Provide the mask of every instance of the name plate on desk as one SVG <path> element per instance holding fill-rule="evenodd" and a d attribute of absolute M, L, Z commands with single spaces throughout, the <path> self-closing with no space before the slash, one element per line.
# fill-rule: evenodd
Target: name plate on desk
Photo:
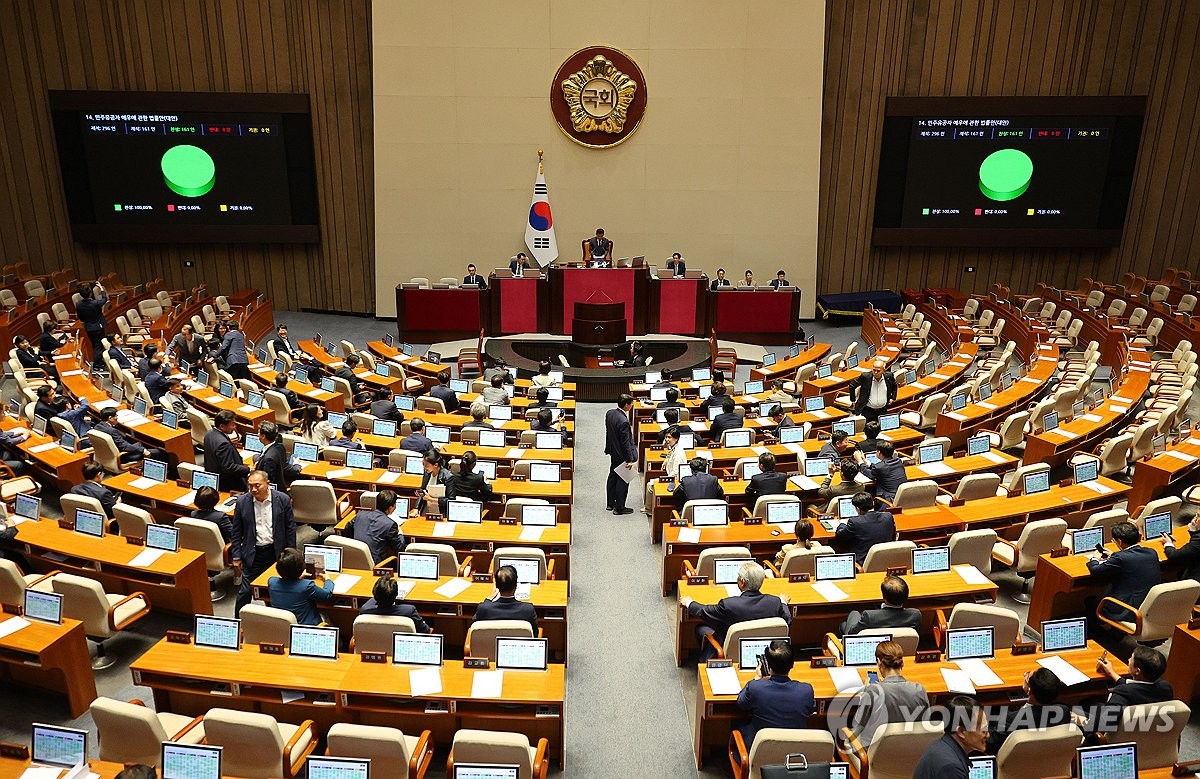
<path fill-rule="evenodd" d="M 386 663 L 388 658 L 386 652 L 365 651 L 360 652 L 361 661 L 365 663 Z"/>
<path fill-rule="evenodd" d="M 892 576 L 901 577 L 907 574 L 908 568 L 903 566 L 888 567 L 886 571 L 887 576 Z"/>
<path fill-rule="evenodd" d="M 4 603 L 0 605 L 0 612 L 17 616 L 22 616 L 22 607 L 17 604 Z"/>
<path fill-rule="evenodd" d="M 165 634 L 166 641 L 170 643 L 187 644 L 191 644 L 191 637 L 190 633 L 182 631 L 168 630 Z"/>
<path fill-rule="evenodd" d="M 263 642 L 259 644 L 260 653 L 265 654 L 282 655 L 286 652 L 283 644 L 270 642 Z"/>
<path fill-rule="evenodd" d="M 1059 558 L 1068 556 L 1071 550 L 1063 546 L 1053 548 L 1050 552 L 1050 558 Z"/>
<path fill-rule="evenodd" d="M 722 482 L 736 482 L 742 480 L 738 476 L 734 475 L 729 475 L 722 477 Z"/>
<path fill-rule="evenodd" d="M 915 657 L 915 662 L 920 663 L 926 663 L 941 662 L 941 652 L 938 650 L 917 650 Z"/>
<path fill-rule="evenodd" d="M 473 573 L 472 576 L 472 581 L 475 583 L 490 583 L 493 581 L 491 575 L 487 573 Z"/>
<path fill-rule="evenodd" d="M 810 659 L 810 668 L 828 668 L 837 666 L 837 659 L 832 656 L 822 655 L 824 656 L 815 656 Z"/>
<path fill-rule="evenodd" d="M 499 525 L 518 525 L 518 520 L 514 517 L 503 517 L 503 516 L 499 518 Z"/>
<path fill-rule="evenodd" d="M 514 475 L 516 474 L 510 476 L 510 480 L 513 482 L 522 482 L 527 480 L 527 477 L 522 475 Z"/>
<path fill-rule="evenodd" d="M 484 657 L 474 658 L 476 657 L 469 657 L 464 658 L 463 665 L 464 669 L 488 669 L 490 666 L 488 658 Z"/>
<path fill-rule="evenodd" d="M 705 586 L 709 584 L 709 576 L 687 576 L 687 583 L 692 586 Z"/>
<path fill-rule="evenodd" d="M 965 499 L 951 497 L 949 505 L 951 508 L 963 506 L 966 502 Z"/>
<path fill-rule="evenodd" d="M 1037 644 L 1030 642 L 1020 642 L 1012 644 L 1012 656 L 1018 656 L 1035 654 L 1037 650 Z"/>
<path fill-rule="evenodd" d="M 385 566 L 384 567 L 374 568 L 372 570 L 372 575 L 376 577 L 388 576 L 389 575 L 393 575 L 397 572 L 393 568 Z"/>
<path fill-rule="evenodd" d="M 670 527 L 687 527 L 689 523 L 685 520 L 681 519 L 672 519 L 670 523 Z"/>
<path fill-rule="evenodd" d="M 754 526 L 763 524 L 763 517 L 752 517 L 746 517 L 742 523 L 746 526 Z"/>
<path fill-rule="evenodd" d="M 125 537 L 126 543 L 131 545 L 140 546 L 145 546 L 145 539 L 140 536 L 130 535 Z"/>
<path fill-rule="evenodd" d="M 711 669 L 728 668 L 732 667 L 732 661 L 728 659 L 712 659 L 707 662 L 707 667 Z"/>
<path fill-rule="evenodd" d="M 789 575 L 789 583 L 806 583 L 810 581 L 810 574 L 806 573 L 794 573 Z"/>
<path fill-rule="evenodd" d="M 9 743 L 0 743 L 0 757 L 2 757 L 19 760 L 30 760 L 29 746 Z"/>
<path fill-rule="evenodd" d="M 68 530 L 74 530 L 74 523 L 70 520 L 64 519 L 58 519 L 58 526 L 63 529 Z"/>

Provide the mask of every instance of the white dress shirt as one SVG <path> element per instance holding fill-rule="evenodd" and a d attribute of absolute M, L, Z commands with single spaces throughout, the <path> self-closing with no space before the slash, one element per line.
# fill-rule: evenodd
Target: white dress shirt
<path fill-rule="evenodd" d="M 872 377 L 871 389 L 868 398 L 868 405 L 872 408 L 879 409 L 884 408 L 887 404 L 887 393 L 886 376 L 876 379 Z"/>
<path fill-rule="evenodd" d="M 266 501 L 260 501 L 252 498 L 254 510 L 256 546 L 265 546 L 273 544 L 273 514 L 271 497 L 269 492 Z"/>

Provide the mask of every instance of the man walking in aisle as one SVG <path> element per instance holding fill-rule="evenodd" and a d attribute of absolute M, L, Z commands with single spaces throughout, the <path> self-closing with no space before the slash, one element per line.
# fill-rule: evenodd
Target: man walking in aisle
<path fill-rule="evenodd" d="M 618 515 L 633 513 L 633 509 L 625 507 L 630 479 L 634 475 L 638 456 L 632 432 L 630 417 L 633 399 L 628 393 L 622 393 L 617 400 L 618 407 L 609 410 L 605 417 L 606 443 L 604 452 L 610 456 L 610 468 L 607 481 L 607 509 Z"/>

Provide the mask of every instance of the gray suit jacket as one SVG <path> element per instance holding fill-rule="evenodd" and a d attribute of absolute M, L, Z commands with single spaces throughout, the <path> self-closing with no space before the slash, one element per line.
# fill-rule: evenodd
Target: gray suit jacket
<path fill-rule="evenodd" d="M 245 339 L 245 335 L 239 330 L 231 330 L 225 335 L 218 356 L 224 359 L 227 364 L 244 364 L 248 362 Z"/>
<path fill-rule="evenodd" d="M 914 721 L 918 718 L 913 713 L 925 711 L 929 705 L 928 695 L 923 685 L 905 680 L 903 676 L 887 677 L 876 684 L 864 687 L 853 700 L 859 705 L 853 714 L 851 728 L 866 747 L 876 727 L 881 724 Z"/>

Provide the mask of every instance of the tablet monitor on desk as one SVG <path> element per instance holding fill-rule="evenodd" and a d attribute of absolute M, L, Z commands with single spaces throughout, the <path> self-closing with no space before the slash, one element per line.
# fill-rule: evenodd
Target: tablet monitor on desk
<path fill-rule="evenodd" d="M 296 382 L 307 385 L 310 384 L 308 370 L 302 367 L 294 366 L 291 371 L 291 376 Z M 207 383 L 206 381 L 201 381 L 198 375 L 197 381 L 203 385 Z M 200 375 L 204 375 L 203 370 Z"/>
<path fill-rule="evenodd" d="M 191 486 L 192 490 L 197 490 L 206 486 L 218 489 L 219 476 L 215 473 L 204 471 L 195 471 L 192 473 Z"/>
<path fill-rule="evenodd" d="M 196 381 L 201 387 L 206 387 L 209 385 L 210 377 L 209 373 L 205 369 L 200 369 L 197 374 Z M 300 371 L 304 369 L 296 369 Z"/>
<path fill-rule="evenodd" d="M 983 434 L 968 438 L 967 443 L 967 453 L 972 456 L 986 454 L 991 448 L 991 441 L 990 436 Z"/>
<path fill-rule="evenodd" d="M 1072 618 L 1046 621 L 1041 623 L 1042 651 L 1046 653 L 1082 649 L 1087 646 L 1087 617 Z"/>
<path fill-rule="evenodd" d="M 918 464 L 925 464 L 941 462 L 944 460 L 944 445 L 940 443 L 919 446 L 916 451 Z"/>
<path fill-rule="evenodd" d="M 32 520 L 37 521 L 40 517 L 40 513 L 41 497 L 23 494 L 17 494 L 15 502 L 15 511 L 16 515 L 28 520 Z"/>
<path fill-rule="evenodd" d="M 1148 540 L 1157 538 L 1164 534 L 1170 535 L 1173 529 L 1172 516 L 1170 512 L 1163 512 L 1150 515 L 1145 518 L 1143 522 L 1144 528 L 1144 538 Z"/>
<path fill-rule="evenodd" d="M 899 429 L 901 421 L 899 413 L 893 412 L 891 413 L 881 414 L 878 419 L 880 426 L 881 432 L 888 432 Z"/>
<path fill-rule="evenodd" d="M 707 381 L 711 380 L 711 368 L 697 368 L 692 371 L 691 377 L 692 381 L 698 382 L 701 381 Z"/>
<path fill-rule="evenodd" d="M 240 649 L 240 619 L 231 618 L 197 615 L 195 619 L 194 634 L 194 646 L 201 647 L 232 650 Z"/>
<path fill-rule="evenodd" d="M 759 416 L 764 417 L 769 417 L 773 415 L 775 411 L 781 404 L 775 401 L 764 401 L 759 404 L 758 411 Z"/>
<path fill-rule="evenodd" d="M 178 552 L 179 546 L 178 529 L 170 525 L 154 524 L 147 524 L 145 534 L 145 544 L 147 548 L 170 552 Z"/>
<path fill-rule="evenodd" d="M 338 393 L 338 387 L 332 377 L 323 377 L 320 383 L 320 387 L 323 391 L 331 393 Z"/>
<path fill-rule="evenodd" d="M 37 723 L 32 724 L 31 744 L 31 758 L 33 763 L 52 766 L 71 767 L 87 762 L 87 750 L 88 736 L 87 731 Z"/>
<path fill-rule="evenodd" d="M 968 659 L 986 659 L 994 657 L 994 636 L 995 628 L 991 626 L 956 629 L 950 629 L 946 631 L 946 660 L 950 662 Z"/>
<path fill-rule="evenodd" d="M 701 504 L 692 506 L 692 526 L 697 527 L 707 527 L 726 526 L 728 522 L 728 505 L 724 502 L 713 504 Z"/>
<path fill-rule="evenodd" d="M 446 517 L 448 521 L 475 524 L 480 524 L 482 520 L 482 503 L 473 501 L 451 500 L 447 504 L 447 512 Z"/>
<path fill-rule="evenodd" d="M 759 394 L 764 391 L 764 382 L 761 380 L 757 380 L 753 381 L 747 381 L 744 386 L 743 391 L 743 395 L 750 395 Z"/>
<path fill-rule="evenodd" d="M 911 551 L 911 567 L 913 574 L 934 573 L 941 573 L 948 572 L 951 566 L 949 546 L 916 548 Z"/>
<path fill-rule="evenodd" d="M 1037 472 L 1024 474 L 1022 487 L 1024 495 L 1032 495 L 1050 491 L 1050 475 L 1048 471 Z"/>
<path fill-rule="evenodd" d="M 502 430 L 493 430 L 481 429 L 478 433 L 478 447 L 499 448 L 505 446 L 505 432 Z"/>
<path fill-rule="evenodd" d="M 393 401 L 399 410 L 404 411 L 413 411 L 415 408 L 415 397 L 408 395 L 393 395 Z"/>
<path fill-rule="evenodd" d="M 811 479 L 824 478 L 830 475 L 832 462 L 829 458 L 820 457 L 810 459 L 806 458 L 803 461 L 804 475 Z"/>
<path fill-rule="evenodd" d="M 803 405 L 804 412 L 809 413 L 822 410 L 825 408 L 825 403 L 824 396 L 810 396 L 803 398 L 804 407 Z"/>
<path fill-rule="evenodd" d="M 247 393 L 246 400 L 246 405 L 259 409 L 267 407 L 264 404 L 264 395 L 260 392 L 252 391 Z"/>
<path fill-rule="evenodd" d="M 695 449 L 695 435 L 692 431 L 681 430 L 679 433 L 679 445 L 685 450 Z"/>
<path fill-rule="evenodd" d="M 338 655 L 338 649 L 339 627 L 322 627 L 302 625 L 290 625 L 289 653 L 294 657 L 301 657 L 336 660 Z"/>
<path fill-rule="evenodd" d="M 347 468 L 365 470 L 374 468 L 374 454 L 369 450 L 356 450 L 346 449 L 346 464 Z"/>
<path fill-rule="evenodd" d="M 494 566 L 495 571 L 505 566 L 511 566 L 516 570 L 519 584 L 535 585 L 540 583 L 540 561 L 534 558 L 516 557 L 497 557 Z"/>
<path fill-rule="evenodd" d="M 161 483 L 166 481 L 167 473 L 167 463 L 165 462 L 152 459 L 145 459 L 143 462 L 143 477 L 148 478 Z"/>
<path fill-rule="evenodd" d="M 296 442 L 293 447 L 293 459 L 298 462 L 309 463 L 315 463 L 318 459 L 318 445 L 305 442 Z"/>
<path fill-rule="evenodd" d="M 700 400 L 704 400 L 710 397 L 712 392 L 712 384 L 706 384 L 698 387 L 698 396 Z"/>
<path fill-rule="evenodd" d="M 798 501 L 777 501 L 766 504 L 766 518 L 768 524 L 788 524 L 798 522 L 801 512 L 801 503 Z"/>
<path fill-rule="evenodd" d="M 915 383 L 917 380 L 917 371 L 914 369 L 909 369 L 904 373 L 903 378 L 903 384 L 907 385 Z"/>
<path fill-rule="evenodd" d="M 743 448 L 751 446 L 751 431 L 746 429 L 727 430 L 723 435 L 722 445 L 726 448 Z"/>
<path fill-rule="evenodd" d="M 820 581 L 853 580 L 856 575 L 854 554 L 821 554 L 815 556 L 815 580 Z"/>
<path fill-rule="evenodd" d="M 1166 443 L 1166 434 L 1157 434 L 1152 439 L 1152 452 L 1155 454 L 1159 454 L 1165 451 Z"/>
<path fill-rule="evenodd" d="M 260 453 L 263 451 L 264 447 L 262 442 L 257 435 L 247 435 L 245 439 L 245 445 L 246 451 L 253 453 Z"/>
<path fill-rule="evenodd" d="M 507 638 L 501 637 L 496 639 L 496 669 L 526 670 L 546 670 L 548 666 L 548 638 Z"/>
<path fill-rule="evenodd" d="M 287 364 L 285 360 L 281 358 L 276 358 L 273 362 L 273 369 L 276 374 L 286 374 Z"/>
<path fill-rule="evenodd" d="M 739 577 L 739 572 L 743 564 L 750 562 L 754 562 L 752 558 L 728 558 L 714 560 L 714 573 L 712 582 L 717 585 L 736 584 Z"/>
<path fill-rule="evenodd" d="M 818 366 L 815 375 L 815 379 L 822 379 L 829 378 L 832 374 L 832 365 L 828 363 L 825 363 Z"/>
<path fill-rule="evenodd" d="M 342 569 L 342 547 L 306 544 L 302 548 L 306 564 L 311 563 L 316 564 L 317 571 L 328 573 L 339 573 Z"/>
<path fill-rule="evenodd" d="M 789 355 L 788 359 L 793 359 L 799 356 L 802 350 L 804 344 L 798 343 L 790 347 L 789 351 Z"/>
<path fill-rule="evenodd" d="M 74 528 L 77 532 L 98 538 L 104 535 L 105 516 L 100 513 L 81 509 L 76 510 Z"/>
<path fill-rule="evenodd" d="M 371 762 L 369 758 L 322 757 L 310 756 L 306 761 L 307 779 L 369 779 Z"/>
<path fill-rule="evenodd" d="M 833 423 L 832 428 L 832 432 L 844 431 L 849 436 L 853 436 L 856 432 L 854 420 L 838 420 Z"/>
<path fill-rule="evenodd" d="M 414 352 L 412 345 L 408 343 L 402 343 L 400 349 L 403 355 L 411 357 Z"/>
<path fill-rule="evenodd" d="M 950 397 L 950 402 L 951 410 L 956 412 L 964 408 L 968 403 L 968 395 L 965 393 L 956 393 Z"/>
<path fill-rule="evenodd" d="M 327 416 L 327 420 L 336 430 L 340 430 L 346 421 L 350 419 L 348 414 L 341 412 L 329 412 Z"/>
<path fill-rule="evenodd" d="M 842 637 L 843 647 L 843 665 L 847 667 L 872 666 L 876 664 L 875 651 L 877 646 L 881 643 L 892 640 L 892 634 L 882 633 L 883 634 L 848 635 Z"/>
<path fill-rule="evenodd" d="M 668 388 L 664 387 L 654 387 L 650 389 L 649 398 L 651 402 L 661 402 L 667 400 L 667 392 Z"/>
<path fill-rule="evenodd" d="M 162 779 L 219 779 L 222 775 L 222 753 L 223 747 L 197 744 L 193 745 L 168 742 L 162 742 L 161 750 Z"/>
<path fill-rule="evenodd" d="M 406 455 L 404 461 L 403 472 L 407 475 L 424 475 L 424 470 L 423 466 L 424 460 L 423 456 L 415 455 Z"/>
<path fill-rule="evenodd" d="M 443 637 L 440 633 L 430 635 L 397 632 L 393 634 L 393 644 L 392 663 L 397 664 L 431 666 L 441 666 L 443 662 Z"/>
<path fill-rule="evenodd" d="M 678 466 L 677 477 L 681 482 L 682 479 L 694 475 L 690 463 L 684 463 Z"/>
<path fill-rule="evenodd" d="M 26 618 L 57 625 L 62 623 L 62 594 L 43 592 L 29 588 L 23 590 L 23 613 Z"/>
<path fill-rule="evenodd" d="M 1072 541 L 1072 554 L 1088 554 L 1095 550 L 1097 544 L 1103 544 L 1104 540 L 1104 526 L 1097 526 L 1097 527 L 1078 529 L 1069 531 Z"/>
<path fill-rule="evenodd" d="M 764 352 L 762 363 L 763 367 L 770 367 L 777 363 L 777 356 L 772 352 Z M 746 394 L 750 394 L 748 391 Z"/>
<path fill-rule="evenodd" d="M 134 413 L 143 416 L 148 415 L 149 405 L 144 398 L 139 397 L 135 399 L 133 409 Z"/>
<path fill-rule="evenodd" d="M 1074 481 L 1077 485 L 1096 480 L 1099 476 L 1100 461 L 1097 459 L 1088 458 L 1074 464 L 1073 468 L 1074 474 Z"/>
<path fill-rule="evenodd" d="M 1057 411 L 1050 411 L 1043 416 L 1043 427 L 1046 432 L 1056 430 L 1059 425 L 1059 419 Z"/>
<path fill-rule="evenodd" d="M 805 436 L 805 431 L 802 425 L 794 425 L 792 426 L 779 428 L 778 433 L 778 438 L 780 443 L 803 443 Z"/>
<path fill-rule="evenodd" d="M 78 436 L 71 432 L 63 432 L 60 439 L 59 444 L 60 447 L 68 451 L 73 453 L 77 451 Z"/>
<path fill-rule="evenodd" d="M 968 779 L 996 779 L 997 774 L 996 759 L 994 756 L 973 756 L 969 758 L 970 763 Z"/>
<path fill-rule="evenodd" d="M 859 358 L 857 354 L 852 354 L 847 358 L 846 365 L 847 369 L 853 369 L 858 367 L 860 363 Z"/>
<path fill-rule="evenodd" d="M 529 478 L 530 482 L 549 483 L 560 483 L 560 469 L 558 463 L 530 463 Z"/>
<path fill-rule="evenodd" d="M 484 475 L 487 479 L 492 480 L 496 479 L 497 463 L 493 461 L 478 460 L 473 472 Z M 531 481 L 533 480 L 531 475 Z"/>
<path fill-rule="evenodd" d="M 858 510 L 853 504 L 852 500 L 853 496 L 838 496 L 838 515 L 839 519 L 847 519 L 858 516 Z"/>
<path fill-rule="evenodd" d="M 489 405 L 487 417 L 494 421 L 508 421 L 512 419 L 512 412 L 513 410 L 511 405 Z"/>
<path fill-rule="evenodd" d="M 989 400 L 993 393 L 992 388 L 990 383 L 985 382 L 984 384 L 980 385 L 978 392 L 978 399 L 981 401 L 985 401 Z"/>
<path fill-rule="evenodd" d="M 377 436 L 388 437 L 396 437 L 397 423 L 392 420 L 375 419 L 372 423 L 372 434 Z"/>
<path fill-rule="evenodd" d="M 439 579 L 439 558 L 438 554 L 416 553 L 406 552 L 397 555 L 398 572 L 398 578 L 409 579 L 415 579 L 433 581 Z"/>
<path fill-rule="evenodd" d="M 452 779 L 519 779 L 519 767 L 515 765 L 487 764 L 471 764 L 455 763 L 454 772 Z"/>
<path fill-rule="evenodd" d="M 218 393 L 228 399 L 233 397 L 234 388 L 232 383 L 228 381 L 223 380 L 219 381 Z"/>
<path fill-rule="evenodd" d="M 739 669 L 745 671 L 752 671 L 758 668 L 760 661 L 770 647 L 771 643 L 775 641 L 791 642 L 788 636 L 778 636 L 766 638 L 740 638 L 739 655 Z"/>
<path fill-rule="evenodd" d="M 713 420 L 723 412 L 723 408 L 719 405 L 712 405 L 707 408 L 707 416 L 710 422 Z"/>
<path fill-rule="evenodd" d="M 433 443 L 444 444 L 450 442 L 450 428 L 441 426 L 427 425 L 425 429 L 425 434 Z"/>
<path fill-rule="evenodd" d="M 934 358 L 927 359 L 922 367 L 922 376 L 934 373 L 936 371 L 937 365 Z"/>
<path fill-rule="evenodd" d="M 456 393 L 470 394 L 471 390 L 471 381 L 464 379 L 451 379 L 449 382 L 449 388 Z"/>
<path fill-rule="evenodd" d="M 561 450 L 563 447 L 563 439 L 561 433 L 557 432 L 537 432 L 535 439 L 535 448 L 546 450 Z"/>
<path fill-rule="evenodd" d="M 762 472 L 761 467 L 758 462 L 755 460 L 743 464 L 741 477 L 745 480 L 750 480 L 753 476 Z"/>
<path fill-rule="evenodd" d="M 1138 775 L 1137 747 L 1134 742 L 1102 746 L 1077 748 L 1077 761 L 1080 779 L 1135 779 Z"/>
<path fill-rule="evenodd" d="M 554 505 L 538 504 L 523 504 L 521 508 L 521 524 L 526 526 L 555 527 L 557 523 L 557 510 Z"/>

